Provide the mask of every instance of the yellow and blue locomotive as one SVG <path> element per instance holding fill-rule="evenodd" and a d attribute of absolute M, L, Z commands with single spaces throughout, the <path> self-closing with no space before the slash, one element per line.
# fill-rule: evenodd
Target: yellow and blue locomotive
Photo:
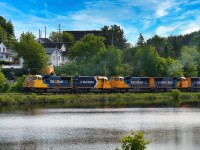
<path fill-rule="evenodd" d="M 24 82 L 23 88 L 25 92 L 48 93 L 87 93 L 92 92 L 101 93 L 122 92 L 120 93 L 129 92 L 165 92 L 170 91 L 173 89 L 178 89 L 182 91 L 200 91 L 200 77 L 189 77 L 187 78 L 183 77 L 179 78 L 165 77 L 130 77 L 114 76 L 109 78 L 105 76 L 77 76 L 73 77 L 69 76 L 61 76 L 47 75 L 49 76 L 41 75 L 34 75 L 32 76 L 28 76 Z"/>

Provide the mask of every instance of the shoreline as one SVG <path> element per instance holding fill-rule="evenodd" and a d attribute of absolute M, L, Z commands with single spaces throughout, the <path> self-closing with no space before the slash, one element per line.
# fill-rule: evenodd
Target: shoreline
<path fill-rule="evenodd" d="M 115 94 L 96 94 L 92 93 L 88 94 L 53 94 L 37 95 L 33 93 L 32 94 L 16 93 L 0 93 L 0 107 L 6 107 L 13 106 L 17 107 L 22 106 L 27 106 L 40 105 L 38 106 L 49 105 L 55 106 L 57 105 L 65 107 L 74 108 L 107 108 L 134 107 L 195 107 L 200 107 L 200 92 L 194 93 L 188 93 L 180 92 L 179 95 L 174 95 L 172 91 L 167 93 L 127 93 L 123 94 L 119 93 Z"/>

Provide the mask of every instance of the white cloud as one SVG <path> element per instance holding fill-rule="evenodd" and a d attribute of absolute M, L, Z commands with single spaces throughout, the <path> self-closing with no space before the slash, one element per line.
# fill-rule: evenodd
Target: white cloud
<path fill-rule="evenodd" d="M 189 23 L 184 25 L 184 26 L 181 27 L 180 34 L 184 35 L 185 34 L 186 34 L 200 30 L 200 21 L 194 22 L 196 21 Z"/>
<path fill-rule="evenodd" d="M 176 28 L 176 26 L 159 26 L 156 30 L 156 34 L 160 36 L 166 36 L 170 34 L 170 32 L 174 31 Z"/>

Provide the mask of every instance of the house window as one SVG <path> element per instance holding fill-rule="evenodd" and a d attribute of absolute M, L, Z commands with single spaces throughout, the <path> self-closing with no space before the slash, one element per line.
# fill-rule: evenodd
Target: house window
<path fill-rule="evenodd" d="M 55 60 L 55 56 L 53 56 L 53 60 Z"/>
<path fill-rule="evenodd" d="M 3 58 L 3 56 L 0 56 L 0 58 Z"/>
<path fill-rule="evenodd" d="M 8 55 L 6 55 L 6 58 L 8 58 Z"/>
<path fill-rule="evenodd" d="M 3 52 L 5 52 L 5 48 L 3 48 Z"/>

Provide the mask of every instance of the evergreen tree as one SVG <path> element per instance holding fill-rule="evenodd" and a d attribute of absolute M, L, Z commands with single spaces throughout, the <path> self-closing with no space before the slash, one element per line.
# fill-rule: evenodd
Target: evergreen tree
<path fill-rule="evenodd" d="M 138 46 L 143 46 L 145 42 L 144 38 L 141 33 L 140 33 L 137 43 Z"/>
<path fill-rule="evenodd" d="M 126 48 L 126 44 L 127 40 L 125 37 L 123 29 L 119 28 L 121 27 L 116 25 L 111 25 L 111 27 L 107 26 L 103 26 L 105 27 L 101 28 L 102 32 L 102 36 L 105 37 L 106 40 L 104 42 L 107 47 L 110 45 L 112 45 L 122 50 L 124 50 Z"/>

